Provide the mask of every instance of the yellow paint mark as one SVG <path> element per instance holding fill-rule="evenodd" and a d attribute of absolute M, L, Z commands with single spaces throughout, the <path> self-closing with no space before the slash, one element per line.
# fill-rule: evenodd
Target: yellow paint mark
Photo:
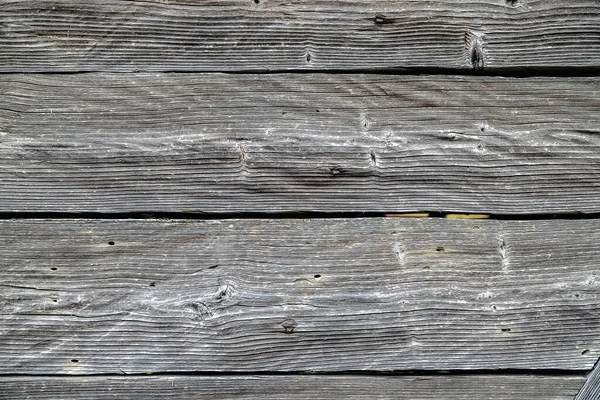
<path fill-rule="evenodd" d="M 424 218 L 429 217 L 429 214 L 427 213 L 401 213 L 399 214 L 385 214 L 385 217 L 398 217 L 417 218 Z"/>
<path fill-rule="evenodd" d="M 445 218 L 454 219 L 488 219 L 490 215 L 484 214 L 446 214 Z"/>

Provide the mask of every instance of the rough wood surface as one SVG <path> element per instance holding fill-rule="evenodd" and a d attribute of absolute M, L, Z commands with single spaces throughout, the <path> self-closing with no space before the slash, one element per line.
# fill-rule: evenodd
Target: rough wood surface
<path fill-rule="evenodd" d="M 3 211 L 105 212 L 160 211 L 212 212 L 351 211 L 393 212 L 422 210 L 519 214 L 565 212 L 600 212 L 600 78 L 531 78 L 301 74 L 252 75 L 198 74 L 139 74 L 0 75 L 0 195 Z"/>
<path fill-rule="evenodd" d="M 168 376 L 125 377 L 0 377 L 0 393 L 7 399 L 46 399 L 50 398 L 71 399 L 207 399 L 290 399 L 348 399 L 451 400 L 571 400 L 586 379 L 582 377 L 554 377 L 503 375 L 427 376 L 321 376 L 315 375 L 305 376 Z"/>
<path fill-rule="evenodd" d="M 589 370 L 600 355 L 600 224 L 598 220 L 524 221 L 372 218 L 362 219 L 162 221 L 147 220 L 6 220 L 0 223 L 0 373 L 67 374 L 205 371 L 304 371 L 486 369 L 503 368 Z"/>
<path fill-rule="evenodd" d="M 37 71 L 97 71 L 176 70 L 203 71 L 321 69 L 345 70 L 358 68 L 423 67 L 481 69 L 528 67 L 600 67 L 600 9 L 596 0 L 483 0 L 467 2 L 460 0 L 431 1 L 378 0 L 346 1 L 312 0 L 290 2 L 286 0 L 215 0 L 198 2 L 189 0 L 146 0 L 142 1 L 90 0 L 20 1 L 2 0 L 0 10 L 0 72 Z"/>
<path fill-rule="evenodd" d="M 574 400 L 596 400 L 600 399 L 600 359 L 596 364 L 594 368 L 588 377 L 585 383 L 577 395 Z"/>

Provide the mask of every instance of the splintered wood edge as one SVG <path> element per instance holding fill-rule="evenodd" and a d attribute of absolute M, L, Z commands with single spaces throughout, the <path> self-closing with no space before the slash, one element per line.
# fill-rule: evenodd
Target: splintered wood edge
<path fill-rule="evenodd" d="M 600 359 L 599 359 L 590 373 L 587 378 L 581 389 L 577 395 L 574 400 L 596 400 L 600 399 Z"/>

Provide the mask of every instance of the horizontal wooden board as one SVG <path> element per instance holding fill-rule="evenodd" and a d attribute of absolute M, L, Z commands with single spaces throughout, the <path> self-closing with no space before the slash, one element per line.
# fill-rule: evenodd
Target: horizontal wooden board
<path fill-rule="evenodd" d="M 342 212 L 446 211 L 515 214 L 567 212 L 600 212 L 600 78 L 504 78 L 500 77 L 301 74 L 248 75 L 236 74 L 137 74 L 0 75 L 0 194 L 3 212 L 203 212 L 208 213 L 309 211 Z"/>
<path fill-rule="evenodd" d="M 146 0 L 142 1 L 90 0 L 3 0 L 0 9 L 0 72 L 95 71 L 229 71 L 252 70 L 331 70 L 432 67 L 437 68 L 484 69 L 531 67 L 600 67 L 600 9 L 596 0 L 482 0 L 470 2 L 455 0 L 406 1 L 402 0 L 307 0 L 303 1 L 271 0 Z"/>
<path fill-rule="evenodd" d="M 0 391 L 8 399 L 46 399 L 50 398 L 71 399 L 224 399 L 352 399 L 445 400 L 572 400 L 584 381 L 583 377 L 563 377 L 474 375 L 456 376 L 316 376 L 168 376 L 77 377 L 0 377 Z"/>
<path fill-rule="evenodd" d="M 515 369 L 589 370 L 600 355 L 600 220 L 522 221 L 378 218 L 361 219 L 317 219 L 177 221 L 141 220 L 7 220 L 0 222 L 0 373 L 69 374 L 209 371 L 349 371 Z"/>

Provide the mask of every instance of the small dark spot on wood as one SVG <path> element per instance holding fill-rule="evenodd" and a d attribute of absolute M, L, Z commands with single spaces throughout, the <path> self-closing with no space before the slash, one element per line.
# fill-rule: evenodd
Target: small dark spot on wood
<path fill-rule="evenodd" d="M 370 149 L 370 157 L 372 165 L 376 167 L 379 167 L 379 165 L 376 153 L 375 154 L 374 150 Z"/>
<path fill-rule="evenodd" d="M 113 241 L 108 241 L 108 245 L 112 245 L 111 246 L 115 245 L 115 242 Z"/>
<path fill-rule="evenodd" d="M 307 54 L 306 59 L 306 60 L 309 64 L 311 61 L 311 55 L 309 54 Z"/>
<path fill-rule="evenodd" d="M 589 354 L 590 354 L 590 350 L 588 349 L 586 349 L 582 351 L 581 354 L 581 355 L 585 356 Z"/>
<path fill-rule="evenodd" d="M 515 7 L 519 5 L 520 1 L 521 0 L 505 0 L 507 5 L 511 7 Z"/>
<path fill-rule="evenodd" d="M 425 270 L 429 270 L 432 269 L 428 266 L 424 266 L 423 269 Z"/>
<path fill-rule="evenodd" d="M 79 360 L 77 359 L 71 359 L 71 363 L 79 363 Z"/>
<path fill-rule="evenodd" d="M 208 267 L 208 269 L 214 269 L 220 266 L 217 264 L 215 265 L 211 265 L 213 266 Z"/>
<path fill-rule="evenodd" d="M 321 275 L 320 274 L 316 274 L 315 273 L 314 278 L 319 279 L 317 278 L 321 278 Z"/>
<path fill-rule="evenodd" d="M 288 113 L 284 111 L 283 110 L 282 115 L 286 115 Z"/>
<path fill-rule="evenodd" d="M 58 300 L 57 299 L 53 299 L 53 302 L 58 302 Z"/>
<path fill-rule="evenodd" d="M 394 22 L 394 20 L 390 18 L 388 18 L 381 14 L 377 14 L 374 18 L 373 20 L 375 23 L 376 24 L 380 25 L 385 24 L 389 24 Z"/>
<path fill-rule="evenodd" d="M 484 147 L 483 144 L 480 143 L 476 145 L 476 149 L 478 152 L 482 152 L 484 151 Z"/>
<path fill-rule="evenodd" d="M 497 312 L 497 307 L 495 305 L 491 307 L 493 309 L 491 310 L 495 312 L 496 310 Z"/>
<path fill-rule="evenodd" d="M 156 283 L 154 282 L 152 282 L 148 285 L 151 287 L 155 287 L 156 285 Z"/>
<path fill-rule="evenodd" d="M 574 295 L 577 299 L 578 297 L 579 299 L 580 295 L 579 293 L 575 293 Z"/>
<path fill-rule="evenodd" d="M 502 328 L 501 331 L 504 332 L 511 332 L 511 329 L 509 328 Z"/>
<path fill-rule="evenodd" d="M 56 271 L 58 269 L 56 267 L 52 267 L 50 268 L 52 271 Z"/>
<path fill-rule="evenodd" d="M 440 246 L 436 248 L 436 251 L 439 252 L 445 251 L 445 248 L 441 246 Z"/>
<path fill-rule="evenodd" d="M 260 2 L 260 0 L 254 0 L 255 5 L 256 4 L 259 4 Z"/>
<path fill-rule="evenodd" d="M 318 108 L 316 111 L 317 113 L 321 111 L 319 110 Z"/>
<path fill-rule="evenodd" d="M 296 321 L 293 319 L 285 319 L 281 324 L 281 325 L 284 329 L 284 332 L 287 334 L 292 334 L 297 325 Z"/>
<path fill-rule="evenodd" d="M 480 129 L 481 132 L 485 132 L 485 126 L 481 126 Z"/>

